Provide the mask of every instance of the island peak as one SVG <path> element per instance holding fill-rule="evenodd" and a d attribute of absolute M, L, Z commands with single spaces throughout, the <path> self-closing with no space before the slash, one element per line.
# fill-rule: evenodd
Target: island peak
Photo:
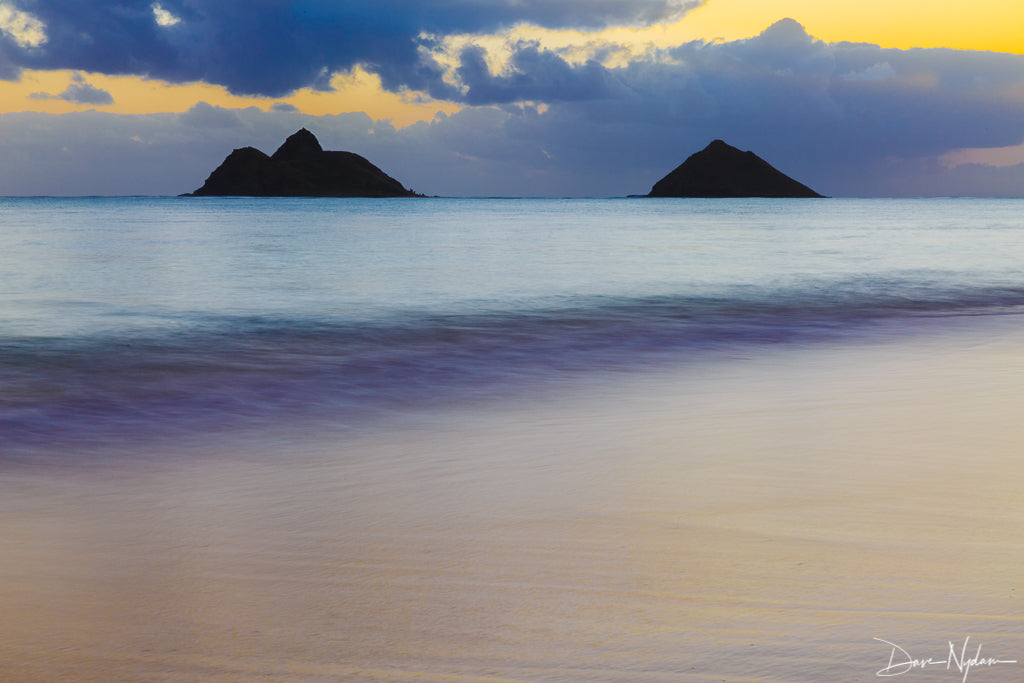
<path fill-rule="evenodd" d="M 314 133 L 302 128 L 293 134 L 270 156 L 252 146 L 233 150 L 210 175 L 202 187 L 187 196 L 291 196 L 314 197 L 406 197 L 419 196 L 360 155 L 343 151 L 324 151 Z"/>
<path fill-rule="evenodd" d="M 288 137 L 285 141 L 274 153 L 270 158 L 280 161 L 284 161 L 314 157 L 318 155 L 324 151 L 316 136 L 305 128 L 301 128 L 300 130 Z"/>
<path fill-rule="evenodd" d="M 731 198 L 751 197 L 784 198 L 819 198 L 823 196 L 779 171 L 751 151 L 742 151 L 719 139 L 715 139 L 702 150 L 693 154 L 683 163 L 656 183 L 647 196 L 652 197 Z"/>

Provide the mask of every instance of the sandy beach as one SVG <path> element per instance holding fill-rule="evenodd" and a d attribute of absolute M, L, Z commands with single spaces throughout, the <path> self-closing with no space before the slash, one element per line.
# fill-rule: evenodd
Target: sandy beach
<path fill-rule="evenodd" d="M 980 323 L 965 318 L 950 329 L 856 341 L 741 349 L 696 365 L 590 378 L 527 396 L 432 413 L 424 410 L 359 434 L 305 425 L 199 438 L 188 444 L 150 443 L 145 454 L 113 455 L 61 472 L 25 463 L 5 466 L 0 481 L 0 675 L 3 681 L 838 681 L 871 680 L 901 657 L 939 662 L 898 672 L 915 681 L 1006 681 L 1024 678 L 1024 619 L 1020 604 L 1024 561 L 1024 428 L 1019 419 L 1024 378 L 1024 332 L 1011 318 Z M 961 652 L 989 660 L 962 672 Z"/>

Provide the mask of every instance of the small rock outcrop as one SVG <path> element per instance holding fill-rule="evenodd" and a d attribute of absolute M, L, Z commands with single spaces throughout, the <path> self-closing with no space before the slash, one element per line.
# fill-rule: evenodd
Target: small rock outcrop
<path fill-rule="evenodd" d="M 720 140 L 714 140 L 705 149 L 690 156 L 686 161 L 655 184 L 647 197 L 731 198 L 754 197 L 779 198 L 818 198 L 823 196 L 779 171 L 752 152 L 740 150 Z"/>
<path fill-rule="evenodd" d="M 346 151 L 324 151 L 314 134 L 304 128 L 290 136 L 271 157 L 252 147 L 236 149 L 209 176 L 203 186 L 187 196 L 274 196 L 333 197 L 404 197 L 419 196 L 385 173 L 362 156 Z"/>

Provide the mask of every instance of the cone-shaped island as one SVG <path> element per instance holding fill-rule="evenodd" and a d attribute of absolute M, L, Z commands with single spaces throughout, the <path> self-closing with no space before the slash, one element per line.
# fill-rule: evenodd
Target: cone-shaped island
<path fill-rule="evenodd" d="M 714 140 L 705 149 L 692 155 L 682 164 L 655 184 L 647 197 L 733 198 L 750 197 L 783 198 L 818 198 L 823 196 L 779 171 L 752 152 L 740 150 L 720 140 Z"/>

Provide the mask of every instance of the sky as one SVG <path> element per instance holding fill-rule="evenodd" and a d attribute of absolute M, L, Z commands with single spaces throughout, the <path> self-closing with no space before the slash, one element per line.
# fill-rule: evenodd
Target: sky
<path fill-rule="evenodd" d="M 301 126 L 315 132 L 325 149 L 353 150 L 419 193 L 448 196 L 620 196 L 647 192 L 658 179 L 715 138 L 755 152 L 785 173 L 830 196 L 1024 196 L 1024 3 L 1016 0 L 525 0 L 159 0 L 0 0 L 0 195 L 171 195 L 195 190 L 232 149 L 251 145 L 270 153 Z"/>

